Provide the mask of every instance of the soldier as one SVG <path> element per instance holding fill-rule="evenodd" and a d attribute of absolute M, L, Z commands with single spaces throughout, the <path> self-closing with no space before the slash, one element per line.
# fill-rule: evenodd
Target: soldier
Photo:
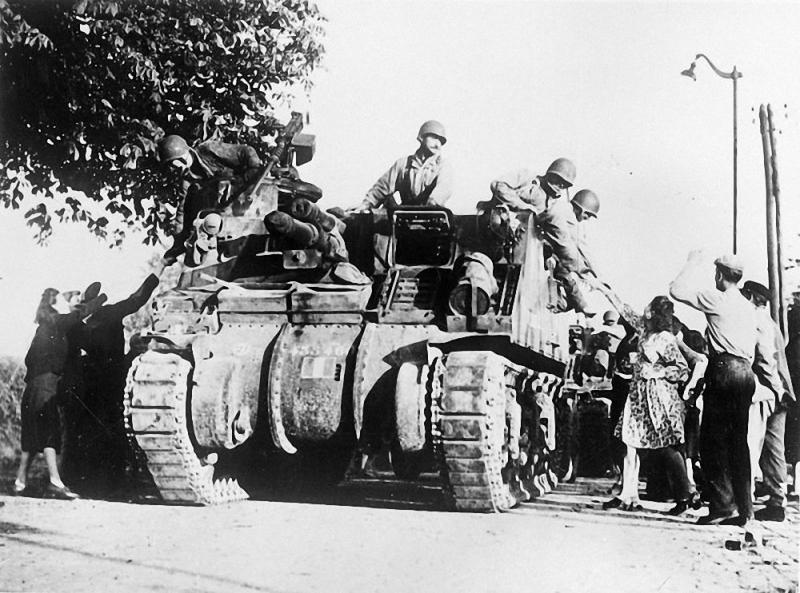
<path fill-rule="evenodd" d="M 178 193 L 178 205 L 173 224 L 173 246 L 164 254 L 165 262 L 170 263 L 185 250 L 184 242 L 190 237 L 196 217 L 204 209 L 223 207 L 229 203 L 250 183 L 256 180 L 261 170 L 262 163 L 256 151 L 250 146 L 226 143 L 210 140 L 191 148 L 180 135 L 166 135 L 159 144 L 159 156 L 161 161 L 180 174 L 181 184 Z"/>
<path fill-rule="evenodd" d="M 594 193 L 583 189 L 580 198 L 570 209 L 562 198 L 573 184 L 576 176 L 576 167 L 569 159 L 559 158 L 551 163 L 544 175 L 537 175 L 526 169 L 511 172 L 493 181 L 490 185 L 492 200 L 478 204 L 479 213 L 497 205 L 508 208 L 511 212 L 530 211 L 536 215 L 536 224 L 540 226 L 558 261 L 554 274 L 562 283 L 567 294 L 568 307 L 585 312 L 588 306 L 578 286 L 577 277 L 586 268 L 578 246 L 577 222 L 595 216 L 599 210 L 599 201 Z"/>
<path fill-rule="evenodd" d="M 444 126 L 438 121 L 430 120 L 423 123 L 419 130 L 417 137 L 419 147 L 413 154 L 399 159 L 379 178 L 368 192 L 360 205 L 355 210 L 370 211 L 383 206 L 391 206 L 396 204 L 395 194 L 399 196 L 401 205 L 434 205 L 443 206 L 452 195 L 452 169 L 449 162 L 442 156 L 441 152 L 447 138 Z"/>
<path fill-rule="evenodd" d="M 581 262 L 581 273 L 590 272 L 597 275 L 596 271 L 588 255 L 588 246 L 586 239 L 583 225 L 590 220 L 598 217 L 600 205 L 599 199 L 593 191 L 588 189 L 583 189 L 575 193 L 570 202 L 571 204 L 572 216 L 567 215 L 567 223 L 571 229 L 571 232 L 576 244 Z"/>

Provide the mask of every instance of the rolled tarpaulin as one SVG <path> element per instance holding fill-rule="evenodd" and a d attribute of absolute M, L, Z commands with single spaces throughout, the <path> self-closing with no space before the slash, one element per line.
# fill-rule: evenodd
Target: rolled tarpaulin
<path fill-rule="evenodd" d="M 318 225 L 324 232 L 329 232 L 336 228 L 342 233 L 345 226 L 343 222 L 330 214 L 321 210 L 317 205 L 305 198 L 295 198 L 291 203 L 289 210 L 290 214 L 298 220 Z"/>
<path fill-rule="evenodd" d="M 465 256 L 459 279 L 455 287 L 450 291 L 449 304 L 452 313 L 463 315 L 482 315 L 487 313 L 491 305 L 491 297 L 498 292 L 498 286 L 493 274 L 493 263 L 489 257 L 481 253 L 473 253 Z"/>
<path fill-rule="evenodd" d="M 319 242 L 320 236 L 319 230 L 312 224 L 297 220 L 288 214 L 278 211 L 273 211 L 268 214 L 264 220 L 265 225 L 269 232 L 283 236 L 291 240 L 302 248 L 314 246 Z"/>

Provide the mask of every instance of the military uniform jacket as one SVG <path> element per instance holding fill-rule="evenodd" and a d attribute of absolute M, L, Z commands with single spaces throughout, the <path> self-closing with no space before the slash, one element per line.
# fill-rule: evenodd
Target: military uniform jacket
<path fill-rule="evenodd" d="M 234 144 L 210 140 L 202 143 L 190 150 L 194 158 L 191 166 L 182 178 L 180 187 L 178 191 L 178 208 L 175 218 L 177 228 L 183 228 L 184 206 L 187 196 L 198 189 L 202 183 L 216 179 L 221 180 L 238 180 L 242 182 L 240 185 L 253 180 L 258 173 L 262 163 L 254 148 L 246 145 Z"/>
<path fill-rule="evenodd" d="M 581 272 L 586 267 L 578 249 L 578 224 L 571 207 L 566 199 L 549 196 L 542 187 L 542 177 L 535 175 L 527 169 L 521 169 L 502 176 L 491 183 L 490 187 L 494 201 L 509 206 L 513 211 L 530 210 L 536 214 L 536 224 L 540 226 L 560 263 L 565 270 L 571 272 Z"/>
<path fill-rule="evenodd" d="M 397 160 L 375 183 L 367 193 L 365 199 L 374 209 L 382 205 L 386 200 L 396 192 L 400 195 L 401 205 L 443 205 L 452 195 L 452 170 L 449 162 L 440 155 L 434 155 L 425 159 L 418 151 L 413 154 Z"/>

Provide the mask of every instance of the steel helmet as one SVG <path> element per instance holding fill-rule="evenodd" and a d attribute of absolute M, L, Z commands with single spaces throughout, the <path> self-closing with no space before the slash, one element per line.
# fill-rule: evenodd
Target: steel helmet
<path fill-rule="evenodd" d="M 217 212 L 211 212 L 204 217 L 202 224 L 202 228 L 205 233 L 211 236 L 216 236 L 220 232 L 222 225 L 222 218 Z"/>
<path fill-rule="evenodd" d="M 604 313 L 603 318 L 603 322 L 605 323 L 609 322 L 614 324 L 618 322 L 619 318 L 618 312 L 614 310 L 609 310 Z"/>
<path fill-rule="evenodd" d="M 447 140 L 445 129 L 442 123 L 435 120 L 428 120 L 421 125 L 418 133 L 417 140 L 421 142 L 425 135 L 434 135 L 438 137 L 442 140 L 442 144 L 445 144 Z"/>
<path fill-rule="evenodd" d="M 585 212 L 592 216 L 597 217 L 599 211 L 600 205 L 599 199 L 593 191 L 586 189 L 582 189 L 575 194 L 571 201 L 574 204 L 581 208 Z"/>
<path fill-rule="evenodd" d="M 183 156 L 189 152 L 189 147 L 186 141 L 179 135 L 168 135 L 163 138 L 159 144 L 159 157 L 162 162 L 166 163 Z"/>
<path fill-rule="evenodd" d="M 573 162 L 565 158 L 558 158 L 550 164 L 546 172 L 547 175 L 554 175 L 566 182 L 568 186 L 572 186 L 576 176 L 576 168 Z"/>

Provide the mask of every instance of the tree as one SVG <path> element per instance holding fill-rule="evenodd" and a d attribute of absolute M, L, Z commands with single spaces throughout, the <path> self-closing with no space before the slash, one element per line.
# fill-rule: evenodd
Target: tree
<path fill-rule="evenodd" d="M 51 234 L 53 219 L 82 222 L 93 232 L 119 245 L 128 226 L 142 226 L 147 232 L 147 242 L 154 243 L 171 216 L 162 206 L 173 199 L 173 180 L 157 164 L 157 141 L 166 133 L 179 133 L 192 142 L 212 138 L 249 144 L 263 154 L 278 124 L 272 114 L 286 103 L 298 89 L 309 91 L 309 76 L 323 56 L 324 18 L 310 0 L 0 0 L 0 202 L 10 208 L 26 207 L 26 218 L 41 240 Z"/>

